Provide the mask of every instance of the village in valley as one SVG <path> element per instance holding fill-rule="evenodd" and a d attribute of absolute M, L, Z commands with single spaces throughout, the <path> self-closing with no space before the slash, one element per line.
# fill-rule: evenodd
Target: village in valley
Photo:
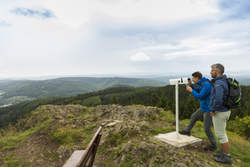
<path fill-rule="evenodd" d="M 9 106 L 15 104 L 22 102 L 31 101 L 29 100 L 33 100 L 36 98 L 31 98 L 27 96 L 14 96 L 6 99 L 2 99 L 2 96 L 1 95 L 5 93 L 1 92 L 0 95 L 0 108 Z"/>

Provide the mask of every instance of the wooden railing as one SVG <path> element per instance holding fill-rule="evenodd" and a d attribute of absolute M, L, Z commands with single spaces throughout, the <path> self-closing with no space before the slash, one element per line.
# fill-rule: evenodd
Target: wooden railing
<path fill-rule="evenodd" d="M 92 166 L 94 162 L 95 157 L 99 143 L 101 138 L 101 134 L 100 133 L 102 128 L 101 125 L 97 131 L 89 144 L 86 149 L 87 150 L 82 150 L 74 151 L 74 152 L 68 160 L 64 165 L 63 167 L 92 167 Z M 90 157 L 91 155 L 91 159 Z M 87 164 L 88 162 L 88 166 Z"/>

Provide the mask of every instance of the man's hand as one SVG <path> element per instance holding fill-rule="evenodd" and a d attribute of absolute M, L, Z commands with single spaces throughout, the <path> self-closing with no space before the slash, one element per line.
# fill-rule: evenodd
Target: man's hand
<path fill-rule="evenodd" d="M 215 116 L 213 115 L 217 113 L 221 111 L 216 111 L 214 112 L 210 112 L 210 114 L 213 118 Z"/>
<path fill-rule="evenodd" d="M 190 92 L 194 91 L 193 90 L 189 85 L 186 85 L 186 90 L 188 90 Z"/>
<path fill-rule="evenodd" d="M 214 113 L 212 112 L 210 112 L 210 114 L 213 118 L 214 117 Z"/>

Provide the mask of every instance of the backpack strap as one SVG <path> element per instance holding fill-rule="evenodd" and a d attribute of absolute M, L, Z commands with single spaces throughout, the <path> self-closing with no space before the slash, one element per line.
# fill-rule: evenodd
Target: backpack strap
<path fill-rule="evenodd" d="M 226 81 L 228 86 L 229 86 L 228 82 L 226 77 L 222 78 L 221 78 L 215 81 L 212 86 L 215 93 L 215 87 L 214 87 L 216 82 L 220 80 L 225 80 Z"/>
<path fill-rule="evenodd" d="M 201 85 L 201 90 L 203 86 L 203 85 L 205 82 L 209 82 L 210 84 L 210 81 L 206 80 L 204 81 L 203 81 Z"/>
<path fill-rule="evenodd" d="M 201 86 L 201 90 L 202 90 L 203 84 L 206 82 L 212 83 L 210 81 L 206 80 L 202 82 Z M 212 93 L 210 92 L 206 97 L 210 95 Z"/>

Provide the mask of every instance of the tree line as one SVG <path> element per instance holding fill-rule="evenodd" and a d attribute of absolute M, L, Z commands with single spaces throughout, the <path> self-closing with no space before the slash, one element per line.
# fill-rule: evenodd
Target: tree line
<path fill-rule="evenodd" d="M 175 114 L 175 87 L 170 85 L 160 87 L 141 87 L 137 88 L 131 87 L 115 87 L 94 92 L 82 94 L 76 96 L 66 97 L 51 97 L 39 99 L 27 102 L 24 102 L 9 106 L 10 107 L 0 108 L 0 128 L 6 127 L 10 123 L 15 124 L 19 118 L 25 117 L 25 114 L 31 112 L 41 105 L 51 104 L 54 105 L 59 105 L 76 104 L 90 107 L 100 105 L 119 104 L 124 106 L 136 104 L 139 104 L 147 106 L 155 106 L 160 107 L 165 109 L 163 110 L 170 110 Z M 190 119 L 191 114 L 199 108 L 199 100 L 195 98 L 186 90 L 185 85 L 179 85 L 179 115 L 180 119 Z M 242 92 L 242 97 L 241 108 L 233 109 L 229 120 L 233 120 L 237 117 L 242 119 L 250 114 L 250 103 L 249 94 L 250 86 L 241 86 Z"/>
<path fill-rule="evenodd" d="M 15 81 L 10 81 L 8 80 L 4 81 L 0 81 L 0 92 L 3 92 L 3 94 L 0 94 L 0 105 L 6 104 L 4 100 L 12 97 L 19 96 L 26 96 L 30 98 L 34 98 L 38 99 L 43 98 L 55 96 L 62 96 L 67 97 L 74 96 L 78 94 L 82 94 L 96 91 L 111 87 L 115 85 L 116 86 L 122 85 L 134 87 L 149 86 L 162 86 L 166 84 L 165 82 L 157 81 L 150 79 L 125 78 L 117 77 L 95 78 L 91 77 L 71 77 L 67 78 L 61 78 L 48 80 L 38 81 L 23 80 Z"/>

